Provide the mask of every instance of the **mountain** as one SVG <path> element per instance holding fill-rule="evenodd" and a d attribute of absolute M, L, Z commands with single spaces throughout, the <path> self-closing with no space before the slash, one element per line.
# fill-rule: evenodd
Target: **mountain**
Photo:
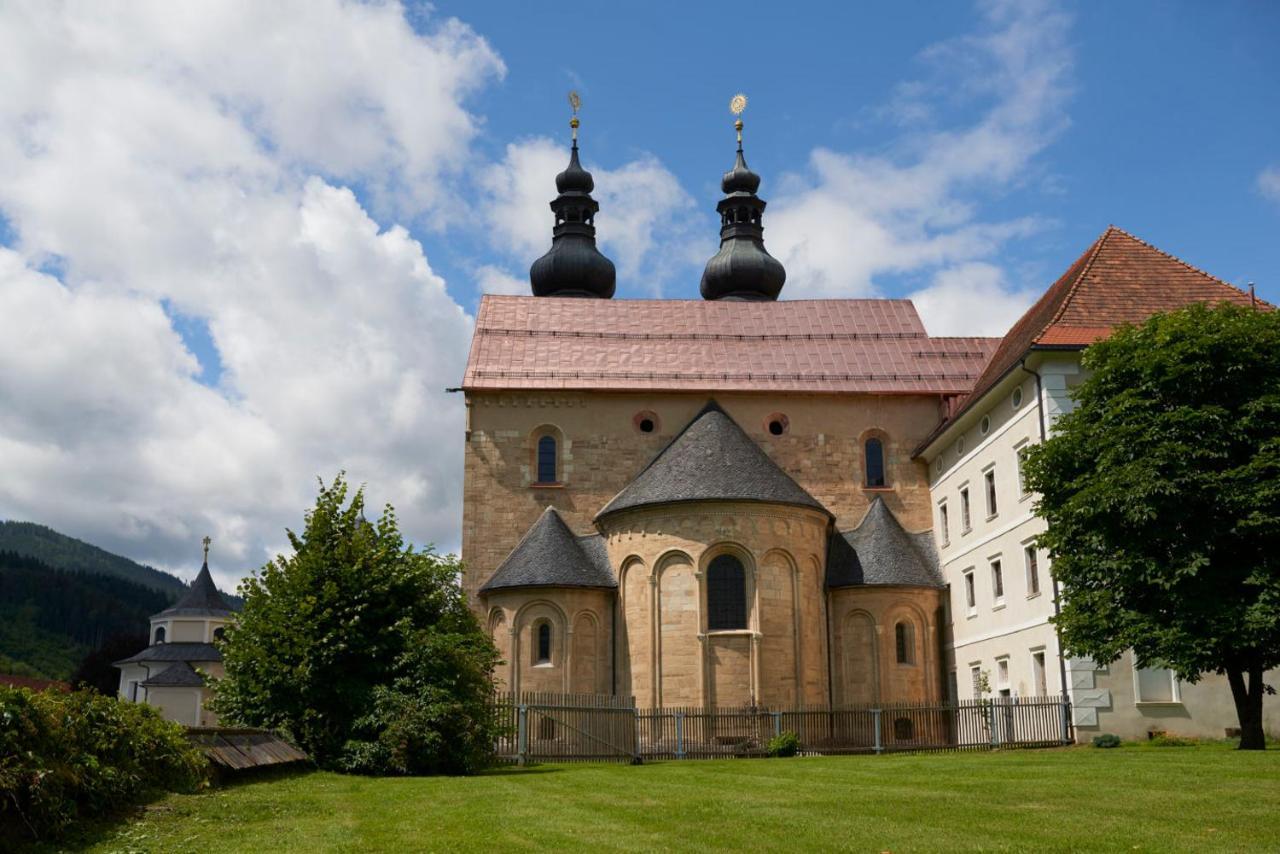
<path fill-rule="evenodd" d="M 0 521 L 0 550 L 36 558 L 47 565 L 59 569 L 116 577 L 163 592 L 175 599 L 186 590 L 188 583 L 173 575 L 133 561 L 35 523 L 12 521 Z"/>
<path fill-rule="evenodd" d="M 33 523 L 0 521 L 0 673 L 67 680 L 91 652 L 139 639 L 143 647 L 149 632 L 149 617 L 169 606 L 187 591 L 189 584 L 177 577 Z M 235 608 L 241 603 L 237 597 L 226 595 Z"/>
<path fill-rule="evenodd" d="M 64 680 L 70 677 L 84 657 L 109 639 L 121 635 L 141 637 L 145 646 L 149 616 L 165 608 L 176 598 L 166 593 L 117 577 L 57 569 L 35 558 L 0 550 L 0 671 Z"/>

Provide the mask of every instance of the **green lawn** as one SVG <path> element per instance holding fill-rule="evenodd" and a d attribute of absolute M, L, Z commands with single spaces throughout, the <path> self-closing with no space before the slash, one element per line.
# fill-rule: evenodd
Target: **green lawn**
<path fill-rule="evenodd" d="M 1276 851 L 1280 846 L 1280 750 L 1243 754 L 1222 746 L 1166 747 L 1129 746 L 1112 750 L 1080 748 L 1017 752 L 669 762 L 633 767 L 614 765 L 551 765 L 499 771 L 472 778 L 369 779 L 313 772 L 247 782 L 193 796 L 169 796 L 151 805 L 139 818 L 101 828 L 87 846 L 92 851 L 305 852 L 514 849 L 735 850 L 975 851 L 979 850 Z"/>

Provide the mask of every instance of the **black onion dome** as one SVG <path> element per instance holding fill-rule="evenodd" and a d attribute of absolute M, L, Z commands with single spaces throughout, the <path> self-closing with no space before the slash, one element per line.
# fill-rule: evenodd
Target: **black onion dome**
<path fill-rule="evenodd" d="M 741 145 L 738 146 L 734 167 L 723 175 L 722 189 L 726 196 L 716 205 L 722 221 L 720 250 L 706 264 L 699 289 L 704 299 L 773 301 L 777 299 L 786 279 L 784 266 L 769 254 L 764 247 L 762 216 L 767 203 L 756 195 L 762 178 L 747 167 Z"/>
<path fill-rule="evenodd" d="M 593 177 L 579 162 L 578 148 L 575 140 L 568 167 L 556 177 L 558 196 L 550 205 L 555 217 L 552 246 L 548 252 L 532 264 L 530 271 L 531 288 L 535 296 L 612 298 L 616 288 L 616 271 L 613 263 L 597 249 L 595 237 L 594 217 L 600 207 L 590 194 L 594 187 Z"/>
<path fill-rule="evenodd" d="M 591 193 L 594 188 L 593 176 L 580 165 L 577 144 L 571 148 L 571 158 L 568 167 L 556 176 L 555 180 L 558 192 L 562 194 L 572 192 Z"/>
<path fill-rule="evenodd" d="M 745 161 L 743 152 L 740 147 L 737 152 L 735 164 L 732 170 L 725 173 L 722 179 L 722 191 L 727 194 L 742 192 L 753 194 L 757 192 L 761 181 L 760 176 L 749 169 Z"/>

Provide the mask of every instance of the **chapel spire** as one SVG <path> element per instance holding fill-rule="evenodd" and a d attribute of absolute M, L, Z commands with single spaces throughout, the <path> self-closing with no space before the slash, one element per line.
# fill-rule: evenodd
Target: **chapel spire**
<path fill-rule="evenodd" d="M 781 263 L 768 254 L 763 245 L 762 213 L 767 203 L 756 195 L 761 178 L 747 167 L 743 151 L 741 115 L 747 104 L 746 96 L 738 93 L 730 102 L 738 144 L 734 166 L 722 178 L 722 191 L 727 195 L 716 205 L 722 221 L 720 250 L 707 263 L 701 281 L 701 295 L 708 300 L 722 299 L 766 301 L 776 300 L 785 281 L 786 273 Z"/>
<path fill-rule="evenodd" d="M 534 296 L 592 297 L 609 299 L 614 295 L 616 274 L 613 263 L 596 249 L 594 217 L 600 205 L 589 195 L 594 188 L 593 177 L 580 165 L 577 138 L 579 120 L 577 114 L 581 102 L 577 92 L 570 92 L 569 99 L 573 112 L 570 124 L 573 138 L 569 166 L 555 178 L 559 196 L 549 204 L 555 216 L 552 248 L 533 264 L 529 273 Z"/>

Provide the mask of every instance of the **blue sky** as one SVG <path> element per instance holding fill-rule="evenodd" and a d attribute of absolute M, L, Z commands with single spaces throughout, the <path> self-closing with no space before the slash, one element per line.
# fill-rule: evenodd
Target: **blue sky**
<path fill-rule="evenodd" d="M 584 96 L 583 150 L 595 162 L 614 163 L 648 152 L 660 158 L 695 199 L 708 232 L 714 234 L 719 175 L 732 161 L 732 132 L 725 102 L 736 90 L 748 93 L 747 150 L 751 166 L 766 177 L 760 194 L 771 199 L 784 172 L 803 172 L 813 147 L 893 157 L 910 132 L 879 114 L 901 83 L 929 76 L 928 48 L 982 27 L 974 8 L 962 2 L 899 4 L 808 3 L 438 4 L 439 11 L 464 19 L 493 44 L 508 66 L 507 79 L 483 92 L 475 103 L 486 122 L 479 144 L 496 155 L 507 140 L 532 135 L 566 138 L 564 91 L 578 87 Z M 1232 283 L 1254 280 L 1266 298 L 1280 301 L 1280 201 L 1264 198 L 1257 189 L 1258 174 L 1280 157 L 1280 5 L 1272 3 L 1125 2 L 1066 5 L 1072 62 L 1060 115 L 1067 122 L 1018 183 L 975 198 L 995 218 L 1034 215 L 1048 221 L 1038 234 L 1009 242 L 998 254 L 1021 285 L 1042 289 L 1112 222 Z M 936 126 L 964 123 L 988 98 L 959 93 L 936 100 Z M 918 283 L 892 274 L 877 277 L 876 284 L 887 296 L 904 293 Z M 696 297 L 698 269 L 670 287 L 669 296 Z M 620 295 L 644 295 L 637 282 L 619 280 Z M 466 268 L 450 254 L 446 262 L 463 276 Z"/>
<path fill-rule="evenodd" d="M 746 92 L 746 157 L 763 179 L 767 247 L 789 270 L 783 298 L 910 296 L 931 333 L 999 335 L 1110 223 L 1280 304 L 1280 5 L 1273 3 L 1078 3 L 1050 0 L 913 3 L 360 4 L 335 0 L 222 0 L 206 4 L 137 0 L 121 4 L 0 4 L 0 50 L 9 84 L 0 89 L 0 472 L 0 518 L 33 520 L 189 577 L 204 534 L 214 537 L 213 571 L 224 586 L 282 549 L 314 496 L 315 479 L 346 471 L 376 505 L 392 502 L 410 539 L 453 551 L 460 543 L 463 413 L 459 384 L 480 292 L 527 293 L 527 268 L 550 245 L 552 180 L 567 162 L 567 90 L 581 91 L 583 158 L 595 174 L 601 247 L 617 263 L 619 297 L 695 297 L 703 264 L 716 250 L 719 177 L 733 162 L 731 95 Z"/>

